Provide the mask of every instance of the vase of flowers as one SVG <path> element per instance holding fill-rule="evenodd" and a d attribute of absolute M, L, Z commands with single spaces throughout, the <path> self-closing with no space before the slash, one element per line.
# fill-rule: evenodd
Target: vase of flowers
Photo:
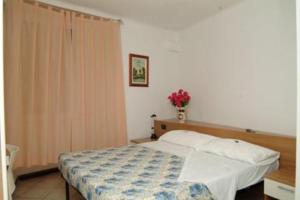
<path fill-rule="evenodd" d="M 187 105 L 188 105 L 191 98 L 191 97 L 188 92 L 183 90 L 184 89 L 181 89 L 177 91 L 179 92 L 173 92 L 168 98 L 173 106 L 176 107 L 177 111 L 177 118 L 180 122 L 184 122 L 186 119 L 186 113 L 185 113 Z"/>

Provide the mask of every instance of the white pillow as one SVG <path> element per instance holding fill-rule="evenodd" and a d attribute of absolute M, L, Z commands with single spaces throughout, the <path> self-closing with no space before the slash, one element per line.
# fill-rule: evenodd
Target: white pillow
<path fill-rule="evenodd" d="M 197 149 L 204 144 L 212 140 L 217 138 L 217 137 L 192 131 L 184 130 L 172 130 L 174 131 L 170 131 L 162 135 L 159 139 L 159 141 L 163 141 L 171 143 L 185 146 Z"/>
<path fill-rule="evenodd" d="M 219 139 L 213 140 L 203 145 L 199 150 L 211 153 L 230 158 L 236 160 L 238 160 L 246 162 L 253 164 L 270 164 L 280 158 L 280 153 L 270 149 L 253 144 L 241 140 L 231 139 Z"/>

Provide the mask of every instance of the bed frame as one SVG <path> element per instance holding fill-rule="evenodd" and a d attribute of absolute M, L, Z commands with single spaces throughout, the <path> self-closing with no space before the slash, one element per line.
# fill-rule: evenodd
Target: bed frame
<path fill-rule="evenodd" d="M 155 120 L 155 134 L 159 137 L 168 131 L 173 130 L 190 130 L 199 132 L 219 137 L 226 138 L 240 139 L 245 141 L 275 150 L 280 152 L 280 170 L 284 170 L 295 174 L 296 158 L 296 138 L 294 137 L 282 135 L 271 133 L 261 132 L 250 129 L 244 129 L 232 127 L 213 124 L 202 122 L 192 121 L 188 120 L 182 123 L 175 119 L 169 119 L 167 120 Z"/>

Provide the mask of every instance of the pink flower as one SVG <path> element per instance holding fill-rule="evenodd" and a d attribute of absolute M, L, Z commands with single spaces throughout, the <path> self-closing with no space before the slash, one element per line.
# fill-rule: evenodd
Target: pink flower
<path fill-rule="evenodd" d="M 189 102 L 191 98 L 188 92 L 183 90 L 184 89 L 179 89 L 178 92 L 174 92 L 169 96 L 168 97 L 168 98 L 173 105 L 179 107 L 180 107 L 188 105 Z"/>

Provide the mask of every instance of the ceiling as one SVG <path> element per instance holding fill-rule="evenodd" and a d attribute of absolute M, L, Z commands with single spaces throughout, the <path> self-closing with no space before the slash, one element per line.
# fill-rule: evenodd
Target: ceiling
<path fill-rule="evenodd" d="M 219 11 L 239 2 L 243 0 L 60 0 L 60 1 L 74 4 L 94 9 L 111 14 L 121 17 L 127 18 L 144 23 L 160 27 L 167 29 L 175 30 L 179 30 L 184 29 L 196 23 L 205 18 L 214 14 Z"/>

